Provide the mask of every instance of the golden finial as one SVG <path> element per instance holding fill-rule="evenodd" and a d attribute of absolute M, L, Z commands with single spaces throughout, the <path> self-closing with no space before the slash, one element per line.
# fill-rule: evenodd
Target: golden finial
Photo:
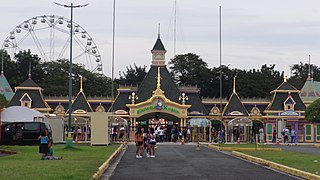
<path fill-rule="evenodd" d="M 161 81 L 160 83 L 161 79 L 160 72 L 160 67 L 158 67 L 158 71 L 157 82 L 157 89 L 160 89 Z"/>
<path fill-rule="evenodd" d="M 233 93 L 237 92 L 236 91 L 236 78 L 237 76 L 234 77 L 233 86 Z"/>
<path fill-rule="evenodd" d="M 161 95 L 165 92 L 163 90 L 162 92 L 160 85 L 161 87 L 161 80 L 160 71 L 160 67 L 158 67 L 157 83 L 157 87 L 155 91 L 152 92 L 157 95 Z"/>
<path fill-rule="evenodd" d="M 82 76 L 83 75 L 78 76 L 80 77 L 80 92 L 83 92 L 82 79 L 83 81 Z"/>
<path fill-rule="evenodd" d="M 286 64 L 284 67 L 284 82 L 287 82 L 286 67 Z"/>

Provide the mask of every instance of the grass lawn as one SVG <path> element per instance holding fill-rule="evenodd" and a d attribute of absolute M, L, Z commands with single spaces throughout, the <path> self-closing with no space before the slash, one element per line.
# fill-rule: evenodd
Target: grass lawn
<path fill-rule="evenodd" d="M 302 153 L 285 151 L 240 151 L 240 152 L 257 157 L 267 160 L 268 160 L 284 165 L 298 169 L 319 175 L 320 173 L 320 155 Z"/>
<path fill-rule="evenodd" d="M 65 148 L 65 145 L 54 145 L 53 147 L 55 156 L 63 156 L 63 160 L 40 160 L 41 155 L 38 152 L 38 146 L 0 146 L 0 149 L 7 150 L 18 151 L 17 154 L 0 157 L 0 174 L 2 180 L 7 179 L 84 179 L 86 180 L 91 179 L 92 176 L 106 160 L 118 147 L 118 145 L 106 146 L 93 146 L 75 145 L 74 143 L 73 148 Z"/>

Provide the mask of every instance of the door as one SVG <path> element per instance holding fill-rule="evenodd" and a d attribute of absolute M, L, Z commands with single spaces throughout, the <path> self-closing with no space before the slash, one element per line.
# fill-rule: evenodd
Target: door
<path fill-rule="evenodd" d="M 316 131 L 317 135 L 316 133 L 316 141 L 319 142 L 320 142 L 320 125 L 317 125 L 316 128 L 317 128 Z"/>
<path fill-rule="evenodd" d="M 308 142 L 313 142 L 313 125 L 311 124 L 305 124 L 305 141 Z"/>

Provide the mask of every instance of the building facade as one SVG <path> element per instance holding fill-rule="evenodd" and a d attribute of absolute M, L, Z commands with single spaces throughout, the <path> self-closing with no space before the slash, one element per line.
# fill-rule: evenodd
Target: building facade
<path fill-rule="evenodd" d="M 233 130 L 237 129 L 240 133 L 240 141 L 247 142 L 254 141 L 259 128 L 263 127 L 265 135 L 265 140 L 270 143 L 272 139 L 272 132 L 276 130 L 279 141 L 282 136 L 281 132 L 286 128 L 296 131 L 295 142 L 309 142 L 311 143 L 320 142 L 320 124 L 308 122 L 304 117 L 305 105 L 315 99 L 310 98 L 305 101 L 301 98 L 311 89 L 302 89 L 302 93 L 287 82 L 285 78 L 282 84 L 272 91 L 270 99 L 241 99 L 236 92 L 236 79 L 234 79 L 233 92 L 229 99 L 201 99 L 199 96 L 199 88 L 192 86 L 177 86 L 169 72 L 166 65 L 165 58 L 166 51 L 159 35 L 151 51 L 152 57 L 150 68 L 140 86 L 119 86 L 118 94 L 114 100 L 110 98 L 102 97 L 86 97 L 85 93 L 82 88 L 82 79 L 78 94 L 72 98 L 72 125 L 81 128 L 82 132 L 89 134 L 90 124 L 90 117 L 87 112 L 108 112 L 112 111 L 115 117 L 112 121 L 111 126 L 118 126 L 120 121 L 125 122 L 128 126 L 128 130 L 132 136 L 138 126 L 152 127 L 161 126 L 167 129 L 168 135 L 173 127 L 178 127 L 181 131 L 186 129 L 189 125 L 189 120 L 195 118 L 209 119 L 213 128 L 218 132 L 222 128 L 225 132 L 227 142 L 234 141 Z M 42 89 L 30 78 L 19 86 L 15 88 L 15 92 L 8 106 L 26 106 L 30 108 L 38 110 L 46 115 L 53 114 L 66 119 L 69 111 L 68 106 L 68 97 L 43 97 Z M 203 141 L 209 141 L 210 129 L 205 127 L 200 130 L 201 137 Z M 310 87 L 310 82 L 307 80 L 305 87 Z M 90 140 L 86 136 L 83 140 Z M 167 140 L 171 140 L 169 136 Z"/>

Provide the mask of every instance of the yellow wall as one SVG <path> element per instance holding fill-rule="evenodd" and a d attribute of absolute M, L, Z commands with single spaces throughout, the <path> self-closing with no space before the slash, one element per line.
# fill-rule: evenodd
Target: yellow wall
<path fill-rule="evenodd" d="M 91 113 L 88 113 L 88 114 L 91 118 L 91 145 L 107 145 L 110 143 L 108 129 L 108 117 L 111 116 L 111 113 L 103 112 L 95 112 Z"/>

